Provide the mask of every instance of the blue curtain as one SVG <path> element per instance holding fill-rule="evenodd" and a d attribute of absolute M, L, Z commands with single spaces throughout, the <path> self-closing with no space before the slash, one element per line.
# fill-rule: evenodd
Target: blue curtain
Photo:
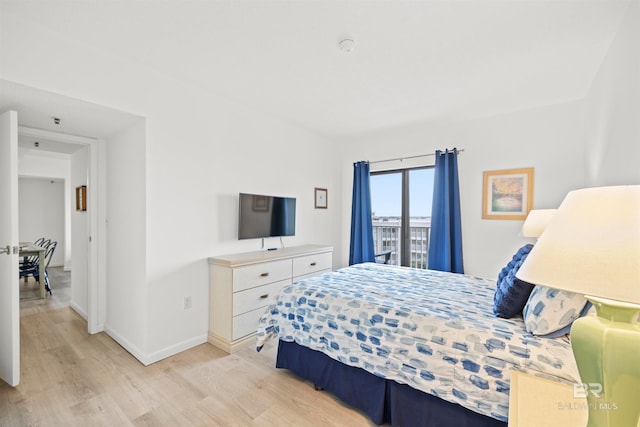
<path fill-rule="evenodd" d="M 459 273 L 463 273 L 462 239 L 460 205 L 457 158 L 458 150 L 454 148 L 452 151 L 446 150 L 443 154 L 440 150 L 436 151 L 436 155 L 431 225 L 431 237 L 429 246 L 428 269 Z"/>
<path fill-rule="evenodd" d="M 366 262 L 375 262 L 374 251 L 370 188 L 370 166 L 368 162 L 361 161 L 354 164 L 351 229 L 350 245 L 349 264 L 350 265 Z"/>

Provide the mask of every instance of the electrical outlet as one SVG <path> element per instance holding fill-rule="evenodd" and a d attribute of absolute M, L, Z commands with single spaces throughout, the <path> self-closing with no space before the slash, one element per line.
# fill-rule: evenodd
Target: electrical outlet
<path fill-rule="evenodd" d="M 191 296 L 188 296 L 184 298 L 184 309 L 190 309 L 192 306 Z"/>

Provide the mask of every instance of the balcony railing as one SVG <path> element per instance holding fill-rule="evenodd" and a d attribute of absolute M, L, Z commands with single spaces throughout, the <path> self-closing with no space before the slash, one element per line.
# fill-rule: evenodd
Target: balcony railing
<path fill-rule="evenodd" d="M 401 255 L 401 245 L 400 241 L 401 235 L 401 226 L 399 222 L 379 221 L 373 220 L 373 227 L 374 246 L 376 254 L 388 250 L 392 250 L 389 264 L 396 265 L 400 265 Z M 411 241 L 410 246 L 411 250 L 410 259 L 410 266 L 425 269 L 427 268 L 428 250 L 430 231 L 430 220 L 428 225 L 423 224 L 427 221 L 419 221 L 419 224 L 410 224 L 410 231 Z"/>

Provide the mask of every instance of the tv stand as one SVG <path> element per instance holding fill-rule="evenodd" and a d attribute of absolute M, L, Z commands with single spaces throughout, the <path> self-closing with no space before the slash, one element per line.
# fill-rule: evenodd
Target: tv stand
<path fill-rule="evenodd" d="M 283 287 L 297 280 L 330 271 L 332 266 L 332 247 L 320 245 L 304 245 L 299 246 L 218 256 L 209 258 L 210 276 L 210 309 L 208 342 L 230 354 L 254 341 L 258 320 Z"/>

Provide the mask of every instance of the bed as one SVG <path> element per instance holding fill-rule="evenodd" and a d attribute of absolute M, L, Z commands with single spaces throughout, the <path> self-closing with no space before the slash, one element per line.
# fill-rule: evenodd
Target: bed
<path fill-rule="evenodd" d="M 521 317 L 506 319 L 496 317 L 492 310 L 496 281 L 465 275 L 369 263 L 363 263 L 299 281 L 284 288 L 260 319 L 257 334 L 258 351 L 268 339 L 279 339 L 276 367 L 287 369 L 336 395 L 346 403 L 363 410 L 375 424 L 458 426 L 505 426 L 508 419 L 510 373 L 512 369 L 569 383 L 580 382 L 569 340 L 565 335 L 555 338 L 539 338 L 528 333 Z"/>

